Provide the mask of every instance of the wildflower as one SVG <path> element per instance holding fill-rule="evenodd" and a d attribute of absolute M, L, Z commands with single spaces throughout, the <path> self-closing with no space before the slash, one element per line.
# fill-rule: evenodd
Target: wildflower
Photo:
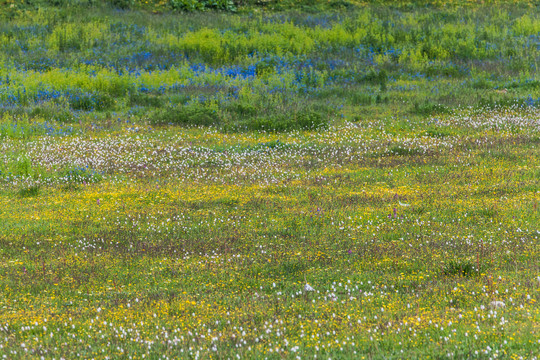
<path fill-rule="evenodd" d="M 503 308 L 505 307 L 505 303 L 501 301 L 492 301 L 490 304 L 491 307 L 494 308 Z"/>

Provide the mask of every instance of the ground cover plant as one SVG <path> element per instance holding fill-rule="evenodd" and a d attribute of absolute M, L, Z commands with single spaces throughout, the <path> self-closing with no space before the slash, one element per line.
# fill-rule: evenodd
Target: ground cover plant
<path fill-rule="evenodd" d="M 540 247 L 540 79 L 537 68 L 540 57 L 540 16 L 535 2 L 406 1 L 400 2 L 314 2 L 267 1 L 112 1 L 105 4 L 94 1 L 3 1 L 0 29 L 0 357 L 8 359 L 277 358 L 371 359 L 432 358 L 537 358 L 540 354 Z"/>

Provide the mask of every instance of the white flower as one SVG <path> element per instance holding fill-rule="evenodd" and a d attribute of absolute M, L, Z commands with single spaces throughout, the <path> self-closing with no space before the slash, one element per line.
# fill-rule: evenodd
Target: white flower
<path fill-rule="evenodd" d="M 491 307 L 494 308 L 501 308 L 505 307 L 505 303 L 501 301 L 492 301 L 490 304 Z"/>
<path fill-rule="evenodd" d="M 306 283 L 304 287 L 304 290 L 307 292 L 315 291 L 315 289 L 307 283 Z"/>
<path fill-rule="evenodd" d="M 403 203 L 399 201 L 398 200 L 399 205 L 405 207 L 410 206 L 410 204 Z"/>

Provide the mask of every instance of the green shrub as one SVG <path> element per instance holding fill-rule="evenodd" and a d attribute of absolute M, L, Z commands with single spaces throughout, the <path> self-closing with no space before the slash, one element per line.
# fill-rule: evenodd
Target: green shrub
<path fill-rule="evenodd" d="M 302 113 L 297 114 L 296 120 L 297 128 L 300 129 L 313 129 L 326 128 L 328 125 L 328 120 L 323 117 L 320 113 L 313 111 L 300 112 Z"/>
<path fill-rule="evenodd" d="M 415 102 L 413 106 L 412 112 L 419 115 L 428 116 L 432 116 L 438 114 L 450 113 L 451 109 L 444 105 L 431 102 L 429 100 L 425 100 L 423 103 Z"/>
<path fill-rule="evenodd" d="M 287 114 L 281 113 L 268 115 L 259 117 L 245 123 L 245 130 L 260 130 L 276 132 L 298 130 L 306 130 L 326 128 L 328 127 L 328 120 L 319 113 L 311 110 L 307 110 L 299 113 Z"/>
<path fill-rule="evenodd" d="M 246 102 L 240 102 L 234 102 L 225 107 L 225 110 L 231 113 L 241 116 L 253 116 L 258 114 L 260 110 L 254 105 Z"/>
<path fill-rule="evenodd" d="M 356 105 L 371 105 L 373 102 L 373 97 L 370 95 L 366 93 L 362 92 L 353 92 L 348 98 L 351 104 Z"/>
<path fill-rule="evenodd" d="M 219 125 L 220 123 L 218 114 L 214 111 L 207 108 L 200 104 L 191 104 L 193 105 L 177 106 L 171 106 L 155 111 L 151 116 L 150 122 L 153 124 L 168 124 L 190 126 L 206 126 Z"/>
<path fill-rule="evenodd" d="M 128 9 L 132 8 L 135 4 L 136 2 L 133 0 L 108 0 L 107 2 L 112 6 L 116 8 L 123 9 Z"/>
<path fill-rule="evenodd" d="M 375 96 L 375 103 L 378 104 L 387 104 L 389 101 L 389 97 L 387 96 L 381 96 L 380 94 L 377 94 L 376 98 Z"/>
<path fill-rule="evenodd" d="M 232 0 L 170 0 L 169 3 L 170 7 L 174 10 L 185 11 L 200 11 L 210 9 L 215 9 L 231 11 L 237 10 Z M 115 1 L 121 1 L 117 0 Z"/>
<path fill-rule="evenodd" d="M 89 93 L 84 93 L 74 94 L 69 97 L 69 103 L 72 109 L 76 110 L 91 111 L 95 110 L 98 111 L 102 110 L 109 109 L 114 105 L 114 99 L 110 95 L 99 92 L 93 92 Z"/>
<path fill-rule="evenodd" d="M 386 88 L 386 84 L 388 80 L 388 76 L 386 70 L 382 69 L 384 70 L 376 71 L 372 70 L 362 77 L 362 81 L 365 82 L 375 84 L 379 84 L 384 87 Z"/>

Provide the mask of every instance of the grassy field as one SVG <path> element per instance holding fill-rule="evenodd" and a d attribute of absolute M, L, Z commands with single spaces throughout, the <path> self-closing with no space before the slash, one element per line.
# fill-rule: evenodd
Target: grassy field
<path fill-rule="evenodd" d="M 0 359 L 105 359 L 238 358 L 411 359 L 415 358 L 530 359 L 540 357 L 540 75 L 540 16 L 536 2 L 415 1 L 386 3 L 305 1 L 293 10 L 290 2 L 112 1 L 113 6 L 80 1 L 70 6 L 52 1 L 18 3 L 3 0 L 0 27 Z M 218 8 L 223 11 L 178 12 Z"/>

